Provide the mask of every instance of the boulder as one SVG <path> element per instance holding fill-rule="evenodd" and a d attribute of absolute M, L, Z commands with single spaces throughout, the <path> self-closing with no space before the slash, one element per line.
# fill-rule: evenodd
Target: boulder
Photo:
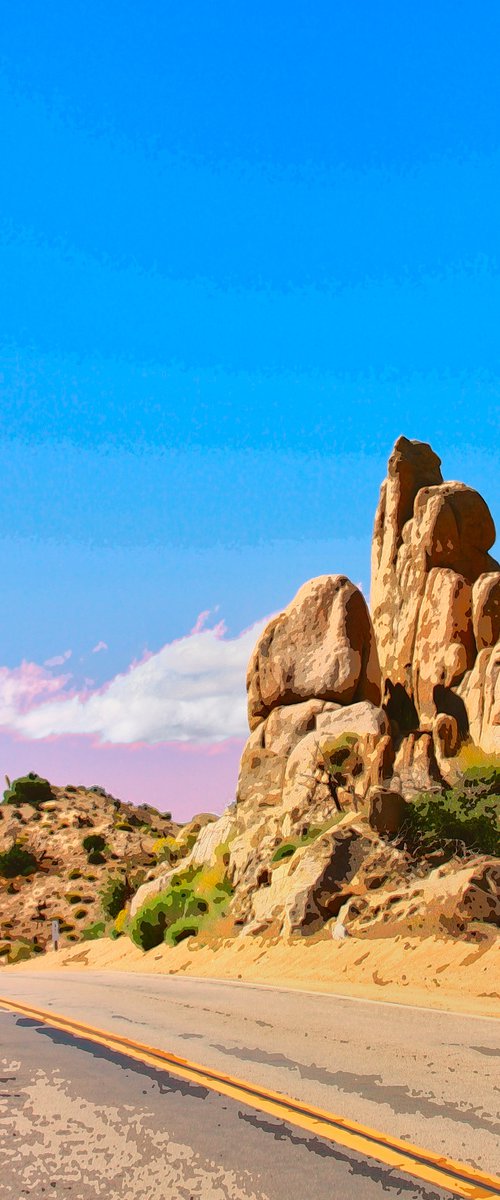
<path fill-rule="evenodd" d="M 486 648 L 493 647 L 500 639 L 500 572 L 491 572 L 479 576 L 474 585 L 472 593 L 473 625 L 475 639 L 478 651 Z"/>
<path fill-rule="evenodd" d="M 457 863 L 449 863 L 430 872 L 428 876 L 410 886 L 396 888 L 376 894 L 350 897 L 340 910 L 339 918 L 352 936 L 373 938 L 405 936 L 459 936 L 469 928 L 472 921 L 476 920 L 500 927 L 500 867 L 498 859 L 483 856 L 472 863 L 457 869 Z"/>
<path fill-rule="evenodd" d="M 260 807 L 276 806 L 280 803 L 287 756 L 276 754 L 272 751 L 266 749 L 264 744 L 265 730 L 261 724 L 252 732 L 244 748 L 240 762 L 237 790 L 237 802 L 239 806 L 249 803 L 255 811 Z"/>
<path fill-rule="evenodd" d="M 214 862 L 217 848 L 229 842 L 235 831 L 235 808 L 232 804 L 222 814 L 219 818 L 202 828 L 200 833 L 188 859 L 184 860 L 183 867 L 187 864 L 195 866 L 209 865 Z"/>
<path fill-rule="evenodd" d="M 324 706 L 323 710 L 316 715 L 315 728 L 320 736 L 334 739 L 339 737 L 343 734 L 350 733 L 360 737 L 373 736 L 376 741 L 389 733 L 389 722 L 386 712 L 380 707 L 368 701 L 364 701 L 345 706 L 338 707 L 333 711 L 333 706 Z"/>
<path fill-rule="evenodd" d="M 174 868 L 170 867 L 163 872 L 159 874 L 154 878 L 142 884 L 132 898 L 130 905 L 130 916 L 133 917 L 145 903 L 149 901 L 167 889 L 173 876 L 179 871 L 179 867 Z M 184 869 L 184 861 L 181 868 Z"/>
<path fill-rule="evenodd" d="M 448 568 L 433 568 L 428 575 L 417 622 L 413 655 L 413 688 L 415 704 L 421 721 L 431 721 L 443 696 L 443 689 L 448 690 L 459 683 L 474 663 L 476 652 L 472 620 L 472 588 L 463 576 Z"/>
<path fill-rule="evenodd" d="M 500 754 L 500 641 L 492 648 L 485 648 L 479 652 L 473 668 L 464 679 L 458 690 L 459 696 L 466 708 L 471 739 L 474 743 L 487 753 Z"/>
<path fill-rule="evenodd" d="M 331 718 L 331 714 L 341 714 L 343 710 L 340 705 L 315 698 L 293 705 L 281 706 L 272 710 L 264 723 L 264 739 L 263 743 L 266 749 L 278 755 L 287 756 L 303 736 L 319 727 L 319 719 L 321 714 L 327 723 Z"/>
<path fill-rule="evenodd" d="M 358 589 L 343 575 L 324 575 L 305 584 L 288 607 L 269 623 L 259 640 L 250 661 L 247 676 L 249 726 L 253 730 L 275 708 L 312 699 L 320 699 L 346 705 L 365 699 L 376 705 L 380 702 L 380 674 L 373 630 L 366 602 Z"/>
<path fill-rule="evenodd" d="M 252 924 L 248 927 L 253 933 L 271 925 L 286 935 L 298 934 L 307 935 L 316 932 L 336 911 L 337 898 L 343 894 L 343 889 L 359 868 L 364 858 L 373 850 L 374 836 L 360 821 L 354 822 L 352 816 L 344 819 L 343 823 L 319 837 L 312 843 L 296 850 L 292 858 L 274 866 L 269 879 L 252 897 Z"/>

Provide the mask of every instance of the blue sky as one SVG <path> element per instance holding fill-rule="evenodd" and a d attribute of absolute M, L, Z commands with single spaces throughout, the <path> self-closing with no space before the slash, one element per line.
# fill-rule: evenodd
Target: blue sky
<path fill-rule="evenodd" d="M 17 2 L 3 8 L 1 49 L 0 312 L 0 664 L 10 671 L 72 652 L 71 659 L 46 670 L 69 673 L 66 689 L 106 685 L 141 657 L 187 636 L 207 609 L 210 625 L 224 620 L 229 640 L 287 603 L 301 582 L 317 573 L 344 571 L 368 591 L 370 536 L 378 490 L 390 448 L 400 433 L 430 441 L 442 457 L 444 475 L 477 485 L 500 522 L 498 473 L 500 310 L 498 197 L 500 185 L 498 46 L 500 11 L 494 3 L 358 4 L 318 0 L 311 11 L 296 3 L 147 3 Z M 222 785 L 230 799 L 234 755 Z M 42 747 L 34 741 L 26 749 L 31 765 Z M 202 759 L 194 755 L 193 796 Z"/>

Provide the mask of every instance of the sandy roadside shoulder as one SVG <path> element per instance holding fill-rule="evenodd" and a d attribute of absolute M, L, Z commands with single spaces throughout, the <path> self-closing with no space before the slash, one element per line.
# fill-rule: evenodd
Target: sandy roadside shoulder
<path fill-rule="evenodd" d="M 12 967 L 3 967 L 4 971 L 42 971 L 58 969 L 137 972 L 155 974 L 179 974 L 299 989 L 450 1010 L 490 1017 L 500 1017 L 500 936 L 490 936 L 479 943 L 434 938 L 352 939 L 341 942 L 319 939 L 266 942 L 242 935 L 213 947 L 191 939 L 174 948 L 162 945 L 146 953 L 136 948 L 126 936 L 116 940 L 102 939 L 50 952 Z"/>

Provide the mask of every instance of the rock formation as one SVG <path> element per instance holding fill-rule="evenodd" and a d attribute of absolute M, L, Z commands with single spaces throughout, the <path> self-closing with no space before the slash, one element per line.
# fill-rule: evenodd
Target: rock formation
<path fill-rule="evenodd" d="M 391 455 L 375 519 L 372 558 L 372 618 L 360 591 L 344 576 L 323 576 L 304 585 L 286 609 L 269 623 L 252 654 L 247 674 L 249 738 L 242 755 L 235 808 L 225 835 L 230 841 L 230 871 L 235 893 L 231 908 L 236 921 L 250 931 L 313 932 L 349 898 L 360 894 L 363 862 L 383 860 L 388 842 L 404 824 L 407 801 L 423 789 L 440 794 L 456 777 L 455 755 L 468 735 L 486 751 L 500 751 L 500 573 L 489 551 L 495 540 L 494 524 L 486 503 L 477 492 L 461 483 L 443 481 L 439 459 L 429 445 L 400 437 Z M 406 889 L 413 871 L 408 859 L 393 849 L 392 872 L 404 862 Z M 445 884 L 457 901 L 454 910 L 457 924 L 466 893 Z M 414 881 L 417 909 L 425 908 L 428 892 Z M 356 928 L 364 928 L 369 918 L 360 916 Z M 386 896 L 387 912 L 397 902 Z"/>
<path fill-rule="evenodd" d="M 497 563 L 488 552 L 496 540 L 494 523 L 486 503 L 476 491 L 458 482 L 443 482 L 438 458 L 427 444 L 398 438 L 389 460 L 387 477 L 382 486 L 373 535 L 371 607 L 382 677 L 382 689 L 387 712 L 395 724 L 397 734 L 422 725 L 429 728 L 436 713 L 443 712 L 456 716 L 464 736 L 469 726 L 466 677 L 475 664 L 477 654 L 486 644 L 490 650 L 499 636 L 500 608 L 500 587 Z M 478 744 L 483 744 L 483 715 L 474 701 Z M 495 719 L 493 698 L 485 722 L 486 740 L 491 748 L 491 721 Z M 494 686 L 488 674 L 490 692 Z"/>

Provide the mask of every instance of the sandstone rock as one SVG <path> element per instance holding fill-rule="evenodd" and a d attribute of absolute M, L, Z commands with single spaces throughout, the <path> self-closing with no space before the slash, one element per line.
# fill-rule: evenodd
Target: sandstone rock
<path fill-rule="evenodd" d="M 374 835 L 360 823 L 355 823 L 348 818 L 344 824 L 329 831 L 309 845 L 297 850 L 291 859 L 274 867 L 269 885 L 256 892 L 252 898 L 253 921 L 261 928 L 272 923 L 286 935 L 297 934 L 307 935 L 316 931 L 336 912 L 336 900 L 345 885 L 358 869 L 363 859 L 373 849 Z"/>
<path fill-rule="evenodd" d="M 286 760 L 285 756 L 277 755 L 264 747 L 264 726 L 259 726 L 251 734 L 246 744 L 241 758 L 237 790 L 237 801 L 240 805 L 249 802 L 254 810 L 262 806 L 269 807 L 280 803 Z"/>
<path fill-rule="evenodd" d="M 367 701 L 364 701 L 336 708 L 326 706 L 316 715 L 315 728 L 320 736 L 332 739 L 338 738 L 345 733 L 351 733 L 359 737 L 372 735 L 377 741 L 389 732 L 389 721 L 384 710 L 376 705 Z"/>
<path fill-rule="evenodd" d="M 413 692 L 416 705 L 421 721 L 431 721 L 437 710 L 438 696 L 443 696 L 442 689 L 450 689 L 461 681 L 465 674 L 473 665 L 476 652 L 472 621 L 472 589 L 463 576 L 447 568 L 433 568 L 428 575 L 417 622 L 413 660 Z"/>
<path fill-rule="evenodd" d="M 318 699 L 311 699 L 299 704 L 281 706 L 272 710 L 265 721 L 263 743 L 266 749 L 276 754 L 284 756 L 288 755 L 298 742 L 305 734 L 318 728 L 318 721 L 320 714 L 324 714 L 324 719 L 327 723 L 332 713 L 342 713 L 341 706 L 336 704 Z"/>
<path fill-rule="evenodd" d="M 470 733 L 473 742 L 487 753 L 500 754 L 500 640 L 493 648 L 480 650 L 473 668 L 464 679 L 458 691 L 467 711 Z"/>
<path fill-rule="evenodd" d="M 413 516 L 415 498 L 422 487 L 442 483 L 440 460 L 428 444 L 399 437 L 389 459 L 387 476 L 382 485 L 375 520 L 372 546 L 371 607 L 382 677 L 392 676 L 399 657 L 398 631 L 401 584 L 398 568 L 398 558 L 402 545 L 404 527 Z"/>
<path fill-rule="evenodd" d="M 443 786 L 444 782 L 439 769 L 436 758 L 432 733 L 425 731 L 416 731 L 405 738 L 395 757 L 394 774 L 400 785 L 400 789 L 405 796 L 420 791 L 432 790 Z"/>
<path fill-rule="evenodd" d="M 250 661 L 247 678 L 249 726 L 252 730 L 275 708 L 314 698 L 347 704 L 363 700 L 378 704 L 380 700 L 380 674 L 371 620 L 362 594 L 345 576 L 325 575 L 312 580 L 305 584 L 285 611 L 271 621 L 260 638 Z"/>
<path fill-rule="evenodd" d="M 135 893 L 131 900 L 130 907 L 130 916 L 133 917 L 146 902 L 151 900 L 165 890 L 169 885 L 173 876 L 178 872 L 179 867 L 170 868 L 169 868 L 152 879 L 141 885 Z"/>
<path fill-rule="evenodd" d="M 500 927 L 500 868 L 498 860 L 484 856 L 461 868 L 449 863 L 432 871 L 427 877 L 408 888 L 403 887 L 377 894 L 351 897 L 340 910 L 339 917 L 351 935 L 359 937 L 395 937 L 401 935 L 429 936 L 434 935 L 460 936 L 470 925 L 471 921 L 478 920 Z"/>
<path fill-rule="evenodd" d="M 433 734 L 436 757 L 439 763 L 439 759 L 447 759 L 452 757 L 457 754 L 460 746 L 460 737 L 457 720 L 454 716 L 440 713 L 434 718 L 433 725 Z"/>
<path fill-rule="evenodd" d="M 455 758 L 463 741 L 463 734 L 460 730 L 456 716 L 440 713 L 433 719 L 432 726 L 434 747 L 436 762 L 441 776 L 448 786 L 454 786 L 460 774 L 459 767 Z"/>
<path fill-rule="evenodd" d="M 372 555 L 372 610 L 384 691 L 387 695 L 389 715 L 403 728 L 417 727 L 419 698 L 416 694 L 414 653 L 418 625 L 430 573 L 435 568 L 445 569 L 461 577 L 470 586 L 485 572 L 492 572 L 498 565 L 488 552 L 495 539 L 495 529 L 488 507 L 477 492 L 461 483 L 442 483 L 440 461 L 428 445 L 399 438 L 389 461 L 388 476 L 383 486 L 375 521 Z M 433 592 L 423 614 L 416 660 L 426 714 L 430 716 L 429 699 L 434 686 L 442 684 L 442 676 L 458 679 L 470 666 L 473 653 L 468 622 L 463 606 L 466 593 L 463 586 L 457 594 L 458 582 L 441 576 L 441 587 L 447 586 L 447 598 Z M 433 619 L 428 647 L 424 635 L 437 597 L 439 601 L 440 616 Z M 432 674 L 433 651 L 441 635 L 443 639 L 436 660 L 436 679 Z M 460 630 L 457 635 L 453 629 L 454 611 L 459 612 Z M 440 590 L 435 576 L 430 587 Z M 452 613 L 447 615 L 447 603 L 451 603 Z"/>
<path fill-rule="evenodd" d="M 363 770 L 356 780 L 355 787 L 356 793 L 360 798 L 364 798 L 371 787 L 383 785 L 392 779 L 395 757 L 395 752 L 392 737 L 388 733 L 382 737 L 368 735 L 358 741 L 358 753 L 363 766 Z"/>
<path fill-rule="evenodd" d="M 474 585 L 472 595 L 473 623 L 475 639 L 478 651 L 485 648 L 494 646 L 500 639 L 500 572 L 491 572 L 479 576 Z"/>
<path fill-rule="evenodd" d="M 378 787 L 372 787 L 368 793 L 369 809 L 368 820 L 371 828 L 381 835 L 393 836 L 398 833 L 404 823 L 408 806 L 406 801 L 400 793 Z"/>
<path fill-rule="evenodd" d="M 200 866 L 213 863 L 215 860 L 217 847 L 229 842 L 235 831 L 235 807 L 231 804 L 218 819 L 205 826 L 201 831 L 188 859 L 184 860 L 183 867 L 188 864 L 195 866 Z"/>

